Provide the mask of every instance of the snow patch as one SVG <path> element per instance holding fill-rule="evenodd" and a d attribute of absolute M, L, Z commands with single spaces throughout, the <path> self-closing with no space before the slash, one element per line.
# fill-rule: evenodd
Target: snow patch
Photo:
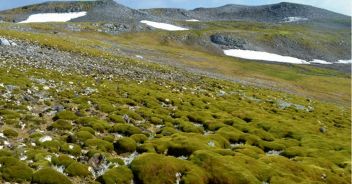
<path fill-rule="evenodd" d="M 72 12 L 68 13 L 46 13 L 36 14 L 30 15 L 26 20 L 18 23 L 35 23 L 46 22 L 66 22 L 71 20 L 77 18 L 81 17 L 86 16 L 87 12 Z"/>
<path fill-rule="evenodd" d="M 159 29 L 171 31 L 181 31 L 188 30 L 190 29 L 180 27 L 178 26 L 173 25 L 165 23 L 156 22 L 144 20 L 142 20 L 141 23 L 146 24 L 149 26 Z"/>
<path fill-rule="evenodd" d="M 350 60 L 340 60 L 336 63 L 341 64 L 352 64 L 352 59 Z"/>
<path fill-rule="evenodd" d="M 229 50 L 224 50 L 224 54 L 228 56 L 236 57 L 246 59 L 255 60 L 259 60 L 268 61 L 285 63 L 298 64 L 308 64 L 310 63 L 304 60 L 288 56 L 283 56 L 276 54 L 265 52 L 259 51 L 245 50 L 235 49 L 231 49 Z"/>
<path fill-rule="evenodd" d="M 310 63 L 321 64 L 333 64 L 331 63 L 323 60 L 315 59 L 312 61 L 310 61 Z"/>
<path fill-rule="evenodd" d="M 185 21 L 189 22 L 199 22 L 199 20 L 195 19 L 190 19 Z"/>
<path fill-rule="evenodd" d="M 307 21 L 308 19 L 309 18 L 301 17 L 286 17 L 285 19 L 284 17 L 284 22 L 287 23 L 292 22 Z"/>

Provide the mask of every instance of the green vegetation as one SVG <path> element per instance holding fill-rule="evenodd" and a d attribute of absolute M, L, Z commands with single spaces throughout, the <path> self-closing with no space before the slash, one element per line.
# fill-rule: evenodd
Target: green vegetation
<path fill-rule="evenodd" d="M 34 183 L 43 184 L 72 184 L 72 182 L 64 175 L 58 172 L 53 169 L 49 168 L 44 168 L 34 173 L 33 176 L 32 182 Z"/>
<path fill-rule="evenodd" d="M 181 183 L 189 183 L 200 184 L 208 182 L 206 173 L 203 169 L 192 164 L 188 161 L 180 160 L 173 157 L 169 157 L 161 155 L 148 153 L 142 155 L 132 162 L 131 168 L 133 172 L 137 177 L 138 181 L 144 183 L 167 184 L 172 184 L 176 182 L 177 178 L 176 174 L 179 173 L 182 175 Z"/>
<path fill-rule="evenodd" d="M 14 131 L 16 130 L 10 129 L 5 129 L 3 132 L 3 134 L 7 137 L 17 137 L 18 136 L 18 132 Z"/>
<path fill-rule="evenodd" d="M 88 168 L 86 165 L 76 162 L 74 162 L 70 164 L 65 170 L 65 171 L 69 176 L 73 176 L 86 177 L 86 176 L 90 175 L 90 171 L 89 173 Z"/>
<path fill-rule="evenodd" d="M 273 184 L 288 183 L 349 183 L 351 179 L 351 110 L 347 103 L 350 97 L 350 77 L 330 70 L 318 69 L 308 66 L 274 65 L 250 62 L 212 55 L 183 43 L 161 43 L 160 39 L 170 36 L 184 36 L 190 32 L 170 33 L 163 32 L 143 33 L 131 33 L 116 37 L 88 31 L 78 34 L 63 30 L 64 38 L 44 31 L 44 27 L 51 30 L 50 24 L 19 25 L 28 26 L 44 32 L 36 33 L 11 31 L 4 25 L 0 25 L 0 35 L 35 42 L 43 47 L 65 51 L 84 56 L 104 58 L 109 62 L 151 68 L 162 78 L 147 78 L 141 81 L 126 75 L 109 75 L 99 72 L 84 74 L 73 71 L 58 71 L 23 65 L 11 66 L 15 58 L 0 58 L 0 94 L 10 93 L 7 86 L 16 86 L 8 99 L 5 95 L 0 95 L 0 120 L 3 124 L 1 132 L 4 136 L 0 138 L 0 183 L 10 182 L 25 183 L 130 183 L 132 179 L 142 183 L 166 184 L 179 182 L 187 184 L 234 183 L 269 183 Z M 176 69 L 153 64 L 147 64 L 113 54 L 103 49 L 113 45 L 99 40 L 107 40 L 111 43 L 118 43 L 127 47 L 146 47 L 173 57 L 180 57 L 181 63 L 217 71 L 229 76 L 237 76 L 241 79 L 252 78 L 279 83 L 276 87 L 288 89 L 296 88 L 295 95 L 271 89 L 251 86 L 215 79 L 185 74 L 187 79 L 176 80 L 164 74 L 174 73 L 184 75 Z M 191 36 L 195 37 L 213 33 L 212 26 L 224 29 L 235 29 L 243 34 L 246 30 L 257 31 L 263 29 L 257 25 L 206 23 L 209 28 L 204 31 L 191 31 Z M 267 34 L 268 39 L 278 35 L 295 37 L 297 30 L 292 27 L 280 28 L 268 26 L 262 34 Z M 96 168 L 106 163 L 107 170 L 94 178 L 89 167 Z M 23 100 L 25 96 L 35 97 L 39 94 L 44 94 L 48 99 L 31 101 Z M 43 90 L 39 80 L 50 84 L 52 90 Z M 88 88 L 95 88 L 94 93 L 88 94 L 83 91 Z M 58 105 L 62 106 L 61 110 L 45 111 Z M 66 176 L 52 168 L 62 167 Z M 53 140 L 39 140 L 49 134 Z M 325 102 L 338 99 L 337 104 Z M 185 55 L 200 59 L 193 61 Z"/>
<path fill-rule="evenodd" d="M 21 182 L 30 181 L 32 176 L 32 169 L 29 167 L 24 163 L 16 159 L 16 158 L 6 156 L 4 157 L 0 157 L 0 163 L 1 167 L 0 168 L 1 176 L 5 181 L 12 182 Z"/>
<path fill-rule="evenodd" d="M 117 153 L 133 152 L 135 151 L 137 146 L 135 140 L 131 138 L 122 138 L 118 140 L 114 143 L 114 148 Z"/>
<path fill-rule="evenodd" d="M 127 167 L 125 166 L 119 166 L 121 167 L 116 167 L 109 170 L 96 180 L 103 184 L 130 184 L 133 177 L 132 171 Z"/>

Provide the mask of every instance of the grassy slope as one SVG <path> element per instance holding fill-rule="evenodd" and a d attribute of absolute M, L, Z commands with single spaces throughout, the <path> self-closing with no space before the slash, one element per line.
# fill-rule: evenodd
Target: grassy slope
<path fill-rule="evenodd" d="M 130 140 L 123 146 L 114 149 L 113 144 L 118 138 L 110 135 L 117 132 L 140 142 L 136 149 L 141 153 L 148 152 L 137 158 L 128 168 L 117 167 L 127 173 L 123 176 L 105 175 L 97 180 L 122 180 L 129 183 L 132 169 L 135 179 L 147 183 L 175 183 L 177 173 L 181 173 L 184 183 L 259 183 L 263 182 L 278 183 L 347 183 L 351 180 L 350 159 L 350 109 L 318 101 L 310 101 L 304 98 L 266 89 L 244 86 L 224 81 L 205 78 L 195 83 L 182 84 L 170 81 L 148 81 L 141 83 L 125 78 L 107 78 L 103 75 L 82 76 L 20 66 L 14 68 L 3 62 L 0 71 L 0 84 L 17 86 L 13 92 L 14 96 L 9 102 L 0 97 L 0 114 L 3 119 L 2 131 L 10 129 L 20 133 L 27 148 L 17 149 L 18 140 L 13 132 L 8 142 L 15 145 L 13 150 L 6 149 L 0 152 L 0 157 L 9 156 L 18 158 L 24 153 L 33 163 L 24 163 L 34 170 L 55 165 L 66 165 L 69 169 L 64 171 L 70 174 L 71 181 L 89 183 L 95 179 L 87 171 L 86 165 L 75 169 L 68 166 L 76 162 L 64 157 L 56 158 L 56 154 L 92 157 L 96 153 L 102 153 L 112 162 L 118 162 L 122 164 L 117 155 L 121 150 L 132 150 L 137 146 Z M 114 58 L 126 63 L 139 64 L 133 60 L 115 56 L 107 51 L 102 51 L 100 47 L 109 47 L 115 43 L 122 44 L 126 47 L 139 47 L 153 49 L 188 65 L 213 70 L 230 76 L 274 81 L 280 86 L 291 89 L 295 86 L 301 94 L 315 95 L 326 94 L 326 99 L 338 99 L 345 104 L 349 96 L 348 88 L 349 78 L 333 71 L 316 69 L 308 66 L 271 65 L 211 55 L 190 47 L 173 43 L 160 44 L 159 36 L 166 32 L 132 34 L 119 37 L 93 33 L 66 33 L 65 37 L 49 33 L 20 33 L 15 31 L 1 30 L 0 35 L 35 42 L 44 46 L 91 56 L 97 56 Z M 42 117 L 34 116 L 28 106 L 34 109 L 48 107 L 61 103 L 67 111 L 54 115 L 47 114 Z M 23 101 L 16 103 L 27 90 L 37 91 L 51 97 L 36 103 Z M 17 181 L 16 168 L 21 164 L 14 162 L 11 167 L 0 168 L 3 181 Z M 43 133 L 28 134 L 30 129 L 39 129 L 47 131 L 44 135 L 51 135 L 54 140 L 44 143 L 37 142 Z M 310 112 L 293 107 L 280 108 L 280 100 L 313 108 Z M 271 156 L 264 153 L 272 150 L 285 151 L 279 156 Z M 180 55 L 196 57 L 200 62 L 196 62 L 180 58 Z M 87 87 L 98 90 L 86 96 L 82 94 Z M 50 31 L 50 27 L 43 25 L 33 25 L 45 32 Z M 121 117 L 126 113 L 131 119 L 129 126 Z M 151 138 L 147 140 L 139 139 L 141 132 Z M 17 123 L 26 122 L 26 126 L 22 131 Z M 187 160 L 175 159 L 180 155 L 189 156 Z M 45 159 L 47 155 L 52 155 L 52 163 Z M 38 83 L 36 79 L 45 79 L 45 84 Z M 44 85 L 55 86 L 48 90 L 44 90 Z M 5 87 L 0 87 L 0 93 L 5 94 Z M 81 153 L 80 149 L 89 150 L 87 154 Z M 30 142 L 36 142 L 38 146 L 30 146 Z M 230 144 L 245 143 L 241 146 L 235 146 Z M 81 118 L 74 115 L 79 110 Z M 76 149 L 68 149 L 68 145 L 72 145 Z M 325 133 L 320 132 L 321 127 L 325 129 Z M 31 176 L 30 172 L 26 170 L 26 175 Z M 337 93 L 342 96 L 333 98 Z M 151 64 L 145 67 L 157 67 Z M 11 58 L 6 60 L 11 64 Z M 23 179 L 28 181 L 31 177 Z"/>
<path fill-rule="evenodd" d="M 73 33 L 63 29 L 63 24 L 53 25 L 49 26 L 44 24 L 31 24 L 30 28 L 46 33 L 59 30 L 66 32 L 64 41 L 60 35 L 46 34 L 33 34 L 29 37 L 27 34 L 0 30 L 1 34 L 33 41 L 38 41 L 48 46 L 52 45 L 69 51 L 92 52 L 100 52 L 104 47 L 104 53 L 108 55 L 114 55 L 114 52 L 107 50 L 113 48 L 117 45 L 121 48 L 142 53 L 146 51 L 153 51 L 150 55 L 151 59 L 166 58 L 165 60 L 182 64 L 186 67 L 192 67 L 207 71 L 221 74 L 231 78 L 248 81 L 272 88 L 275 88 L 308 97 L 349 106 L 351 97 L 350 88 L 351 87 L 350 76 L 332 70 L 324 69 L 320 69 L 310 66 L 299 65 L 269 64 L 221 56 L 208 52 L 196 44 L 192 44 L 194 39 L 196 41 L 215 32 L 235 32 L 246 37 L 250 37 L 252 33 L 256 33 L 255 39 L 261 40 L 276 35 L 290 35 L 300 41 L 307 43 L 311 48 L 315 38 L 316 39 L 323 42 L 336 42 L 346 37 L 347 31 L 334 31 L 322 33 L 320 32 L 312 32 L 308 27 L 287 25 L 280 27 L 272 25 L 268 25 L 248 23 L 223 23 L 207 23 L 207 29 L 201 31 L 173 32 L 171 33 L 162 31 L 135 33 L 126 33 L 119 36 L 112 36 L 101 33 L 97 34 L 94 27 L 88 24 L 84 24 L 80 27 L 86 32 Z M 191 40 L 184 42 L 175 41 L 175 39 L 186 38 Z M 303 35 L 305 39 L 298 37 Z"/>
<path fill-rule="evenodd" d="M 320 69 L 311 66 L 272 64 L 266 64 L 258 62 L 252 62 L 229 57 L 224 57 L 205 52 L 200 49 L 196 49 L 192 46 L 183 44 L 173 43 L 164 44 L 160 38 L 161 36 L 155 36 L 155 33 L 141 33 L 128 36 L 122 36 L 117 39 L 117 43 L 123 43 L 131 47 L 142 47 L 143 49 L 150 48 L 157 50 L 171 58 L 178 58 L 174 61 L 180 62 L 186 65 L 207 70 L 212 71 L 236 78 L 251 80 L 260 80 L 274 82 L 277 88 L 285 89 L 289 91 L 310 97 L 326 100 L 332 102 L 342 103 L 348 106 L 350 99 L 350 77 L 331 70 Z M 159 33 L 162 35 L 167 33 Z"/>

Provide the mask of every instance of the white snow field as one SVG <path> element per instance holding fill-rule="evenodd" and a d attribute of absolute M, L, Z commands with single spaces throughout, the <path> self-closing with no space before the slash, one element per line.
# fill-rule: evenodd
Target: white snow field
<path fill-rule="evenodd" d="M 310 63 L 319 64 L 331 64 L 333 63 L 329 62 L 323 60 L 315 59 L 312 61 L 310 61 Z"/>
<path fill-rule="evenodd" d="M 188 30 L 190 29 L 179 27 L 174 25 L 163 23 L 156 22 L 144 20 L 142 20 L 141 23 L 147 24 L 149 26 L 159 29 L 171 31 L 181 31 Z"/>
<path fill-rule="evenodd" d="M 352 60 L 340 60 L 336 63 L 341 64 L 352 64 Z"/>
<path fill-rule="evenodd" d="M 190 19 L 185 21 L 189 22 L 199 22 L 199 20 L 195 19 Z"/>
<path fill-rule="evenodd" d="M 298 64 L 308 64 L 310 63 L 304 60 L 288 56 L 281 56 L 281 55 L 264 52 L 258 51 L 245 50 L 235 49 L 231 49 L 229 50 L 224 50 L 224 54 L 228 56 L 236 57 L 246 59 L 253 60 L 257 60 L 268 61 L 285 63 Z"/>
<path fill-rule="evenodd" d="M 72 12 L 68 13 L 46 13 L 36 14 L 30 15 L 26 20 L 18 23 L 32 23 L 51 22 L 66 22 L 71 20 L 77 18 L 84 16 L 88 13 L 86 12 Z"/>

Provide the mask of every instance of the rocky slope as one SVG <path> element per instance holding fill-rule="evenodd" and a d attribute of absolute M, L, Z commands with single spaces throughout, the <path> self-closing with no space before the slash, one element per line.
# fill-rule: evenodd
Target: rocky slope
<path fill-rule="evenodd" d="M 19 22 L 25 20 L 28 16 L 32 14 L 45 13 L 54 13 L 77 12 L 86 11 L 87 15 L 81 18 L 73 20 L 71 21 L 88 22 L 122 22 L 126 23 L 144 18 L 150 18 L 150 16 L 143 13 L 137 10 L 132 9 L 119 4 L 112 0 L 100 0 L 98 1 L 73 1 L 63 2 L 57 1 L 49 2 L 33 5 L 31 5 L 6 11 L 0 12 L 0 17 L 5 20 L 12 22 Z"/>
<path fill-rule="evenodd" d="M 326 10 L 310 6 L 292 3 L 283 2 L 283 3 L 274 4 L 270 5 L 256 6 L 228 5 L 216 8 L 198 8 L 191 11 L 195 16 L 201 20 L 246 20 L 266 22 L 280 22 L 285 21 L 286 18 L 291 17 L 296 17 L 307 18 L 308 20 L 327 19 L 345 19 L 349 17 L 344 15 L 343 15 Z"/>
<path fill-rule="evenodd" d="M 284 182 L 319 183 L 347 183 L 351 180 L 350 161 L 350 109 L 314 100 L 261 88 L 247 86 L 201 76 L 167 67 L 163 67 L 107 54 L 101 51 L 91 50 L 78 50 L 46 44 L 41 39 L 37 43 L 3 37 L 9 44 L 0 45 L 0 159 L 0 182 L 48 184 L 109 183 L 163 184 L 184 183 L 201 184 L 264 183 L 279 184 Z"/>
<path fill-rule="evenodd" d="M 199 8 L 191 10 L 167 8 L 149 9 L 137 10 L 129 8 L 119 4 L 112 0 L 100 0 L 98 1 L 90 1 L 54 2 L 50 2 L 34 5 L 27 6 L 10 10 L 0 12 L 0 18 L 9 21 L 18 22 L 23 20 L 31 14 L 39 13 L 72 12 L 86 11 L 89 13 L 85 17 L 74 20 L 75 21 L 82 21 L 95 22 L 99 21 L 114 22 L 129 22 L 135 20 L 142 20 L 142 19 L 170 21 L 196 19 L 206 21 L 235 20 L 270 22 L 285 22 L 305 20 L 317 21 L 318 20 L 332 20 L 349 19 L 348 16 L 343 15 L 326 10 L 310 6 L 291 3 L 280 3 L 276 4 L 259 6 L 227 5 L 215 8 Z"/>

